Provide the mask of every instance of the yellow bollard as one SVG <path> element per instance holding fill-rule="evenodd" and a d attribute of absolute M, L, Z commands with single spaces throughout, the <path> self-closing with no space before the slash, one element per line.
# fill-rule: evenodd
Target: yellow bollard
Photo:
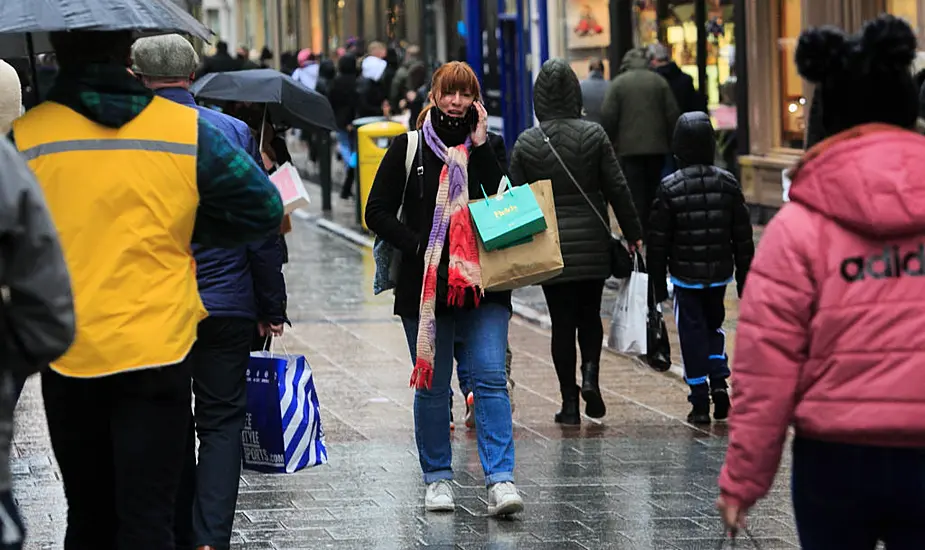
<path fill-rule="evenodd" d="M 359 208 L 360 222 L 364 230 L 368 230 L 365 220 L 365 209 L 371 187 L 380 164 L 393 138 L 406 132 L 406 128 L 402 124 L 388 121 L 364 124 L 357 129 L 357 165 L 359 188 L 357 200 Z"/>

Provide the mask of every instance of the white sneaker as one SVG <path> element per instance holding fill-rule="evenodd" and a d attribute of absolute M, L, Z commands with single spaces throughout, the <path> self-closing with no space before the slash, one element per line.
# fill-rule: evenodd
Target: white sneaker
<path fill-rule="evenodd" d="M 503 482 L 492 485 L 489 489 L 488 502 L 488 512 L 489 516 L 506 516 L 522 512 L 524 508 L 524 502 L 513 482 Z"/>
<path fill-rule="evenodd" d="M 455 510 L 455 503 L 453 490 L 451 484 L 448 480 L 441 480 L 436 482 L 428 484 L 425 497 L 425 510 L 429 512 L 451 512 Z"/>

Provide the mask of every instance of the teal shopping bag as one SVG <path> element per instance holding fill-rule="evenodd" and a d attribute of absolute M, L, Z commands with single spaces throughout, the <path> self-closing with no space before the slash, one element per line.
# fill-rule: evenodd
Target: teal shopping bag
<path fill-rule="evenodd" d="M 547 227 L 545 217 L 529 185 L 512 187 L 506 175 L 502 180 L 497 194 L 489 198 L 483 189 L 484 199 L 472 201 L 469 206 L 473 221 L 486 251 L 491 251 L 529 242 L 535 234 L 545 231 Z"/>

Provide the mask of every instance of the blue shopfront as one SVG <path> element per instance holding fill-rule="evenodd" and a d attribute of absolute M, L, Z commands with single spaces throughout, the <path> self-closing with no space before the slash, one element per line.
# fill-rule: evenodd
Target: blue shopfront
<path fill-rule="evenodd" d="M 473 1 L 438 0 L 436 4 L 436 27 L 446 30 L 446 43 L 442 45 L 438 32 L 435 46 L 436 52 L 446 51 L 446 59 L 464 59 L 474 68 L 482 84 L 484 98 L 490 117 L 491 130 L 502 134 L 509 154 L 519 133 L 533 125 L 532 86 L 536 67 L 549 57 L 546 32 L 539 32 L 535 38 L 539 41 L 539 48 L 531 47 L 531 10 L 537 3 L 531 6 L 531 0 L 503 0 Z M 546 2 L 540 1 L 534 28 L 546 29 Z M 530 53 L 538 49 L 539 59 L 534 59 Z"/>

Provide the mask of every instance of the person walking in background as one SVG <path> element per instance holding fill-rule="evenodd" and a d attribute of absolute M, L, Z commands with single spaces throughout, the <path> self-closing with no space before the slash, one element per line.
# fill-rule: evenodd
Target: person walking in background
<path fill-rule="evenodd" d="M 293 72 L 292 78 L 301 84 L 306 88 L 310 90 L 316 90 L 316 86 L 318 81 L 320 66 L 315 55 L 311 50 L 306 48 L 299 51 L 297 58 L 300 67 Z"/>
<path fill-rule="evenodd" d="M 332 83 L 329 91 L 328 98 L 335 116 L 339 154 L 347 169 L 340 196 L 346 200 L 352 196 L 357 163 L 356 152 L 356 146 L 352 137 L 353 121 L 358 117 L 357 112 L 359 100 L 357 89 L 357 80 L 358 70 L 356 58 L 350 54 L 345 54 L 337 62 L 337 74 Z"/>
<path fill-rule="evenodd" d="M 514 483 L 514 443 L 510 401 L 505 378 L 505 353 L 511 309 L 511 292 L 482 292 L 476 238 L 467 206 L 469 196 L 480 196 L 482 187 L 497 185 L 503 173 L 488 142 L 487 113 L 480 102 L 480 86 L 474 71 L 464 62 L 451 62 L 436 70 L 431 86 L 432 104 L 417 119 L 422 141 L 423 184 L 405 179 L 407 134 L 394 138 L 377 171 L 367 204 L 366 223 L 371 230 L 403 253 L 396 287 L 394 313 L 401 317 L 414 366 L 411 383 L 416 389 L 414 407 L 415 436 L 426 490 L 424 505 L 426 511 L 450 511 L 455 508 L 450 433 L 450 390 L 455 346 L 464 346 L 474 395 L 478 448 L 488 490 L 488 515 L 501 516 L 520 512 L 525 505 Z M 396 214 L 403 203 L 404 222 Z"/>
<path fill-rule="evenodd" d="M 662 76 L 669 85 L 681 114 L 692 112 L 699 112 L 708 113 L 707 96 L 696 89 L 693 78 L 681 70 L 672 58 L 670 48 L 662 44 L 655 43 L 649 46 L 648 52 L 651 59 L 652 70 Z M 670 151 L 665 157 L 664 164 L 661 174 L 662 179 L 678 169 Z"/>
<path fill-rule="evenodd" d="M 38 178 L 57 229 L 73 283 L 77 329 L 75 344 L 42 375 L 43 396 L 51 443 L 61 474 L 68 505 L 66 548 L 131 548 L 141 550 L 163 550 L 175 547 L 176 500 L 187 446 L 191 399 L 192 351 L 199 323 L 207 314 L 199 297 L 191 242 L 214 247 L 236 247 L 277 233 L 284 212 L 281 198 L 260 167 L 194 110 L 156 96 L 129 72 L 133 32 L 52 32 L 50 38 L 62 70 L 46 101 L 14 122 L 13 140 Z"/>
<path fill-rule="evenodd" d="M 210 316 L 199 323 L 196 342 L 191 352 L 195 415 L 190 431 L 184 479 L 177 505 L 177 544 L 178 548 L 229 549 L 240 475 L 241 437 L 246 411 L 246 387 L 245 374 L 250 356 L 252 335 L 260 326 L 263 333 L 281 334 L 285 323 L 286 295 L 282 271 L 281 235 L 274 235 L 249 244 L 227 249 L 193 245 L 200 297 Z M 189 90 L 192 74 L 198 63 L 198 56 L 188 40 L 177 33 L 138 39 L 133 47 L 134 72 L 160 97 L 197 109 L 199 116 L 213 124 L 233 144 L 248 152 L 255 163 L 260 162 L 255 140 L 244 122 L 211 109 L 197 106 Z M 198 467 L 196 460 L 195 439 L 199 435 Z"/>
<path fill-rule="evenodd" d="M 587 78 L 580 82 L 581 91 L 584 110 L 584 118 L 589 121 L 594 123 L 603 124 L 602 113 L 602 106 L 609 84 L 605 78 L 603 61 L 598 58 L 594 58 L 590 61 L 589 68 L 589 74 Z"/>
<path fill-rule="evenodd" d="M 682 71 L 672 58 L 670 48 L 662 44 L 649 45 L 648 53 L 651 60 L 651 69 L 664 78 L 669 85 L 681 114 L 692 112 L 707 112 L 707 99 L 706 95 L 697 90 L 694 84 L 693 77 Z"/>
<path fill-rule="evenodd" d="M 582 93 L 577 76 L 564 59 L 556 58 L 544 62 L 534 87 L 534 107 L 539 126 L 527 130 L 519 136 L 513 150 L 510 169 L 512 183 L 519 185 L 547 179 L 552 181 L 564 269 L 561 275 L 542 284 L 552 323 L 552 354 L 562 397 L 562 409 L 554 416 L 557 424 L 580 425 L 579 396 L 584 398 L 588 417 L 600 418 L 607 414 L 599 386 L 599 372 L 603 338 L 603 329 L 600 312 L 604 282 L 611 274 L 610 252 L 611 248 L 607 204 L 612 206 L 625 236 L 634 251 L 641 248 L 642 230 L 631 195 L 604 129 L 599 125 L 582 119 Z M 582 385 L 576 385 L 576 333 L 581 353 Z"/>
<path fill-rule="evenodd" d="M 726 379 L 730 376 L 723 323 L 725 316 L 724 300 L 727 286 L 735 281 L 741 297 L 754 251 L 754 245 L 749 213 L 740 185 L 730 173 L 714 166 L 716 139 L 710 118 L 705 113 L 695 112 L 682 115 L 674 132 L 673 151 L 679 170 L 663 181 L 658 190 L 653 208 L 647 248 L 647 265 L 656 303 L 668 300 L 667 278 L 668 273 L 674 289 L 674 316 L 678 327 L 685 380 L 689 386 L 692 409 L 687 418 L 692 424 L 711 424 L 710 403 L 712 398 L 714 420 L 724 420 L 728 416 L 730 404 Z"/>
<path fill-rule="evenodd" d="M 665 159 L 671 150 L 671 138 L 680 112 L 670 87 L 664 79 L 649 69 L 649 60 L 644 49 L 634 49 L 625 54 L 619 75 L 610 83 L 602 108 L 603 125 L 615 148 L 622 168 L 632 193 L 637 212 L 645 231 L 648 226 L 650 209 L 660 182 Z"/>
<path fill-rule="evenodd" d="M 925 318 L 922 314 L 922 275 L 925 270 L 925 138 L 914 131 L 919 105 L 910 67 L 916 54 L 916 34 L 904 20 L 883 14 L 852 36 L 830 26 L 803 31 L 795 52 L 797 70 L 822 97 L 821 127 L 825 136 L 791 171 L 790 200 L 766 227 L 751 268 L 740 308 L 733 383 L 734 396 L 725 464 L 720 475 L 718 508 L 729 529 L 742 529 L 749 509 L 770 491 L 792 423 L 794 427 L 791 489 L 796 527 L 803 550 L 873 550 L 881 540 L 890 550 L 925 549 Z"/>
<path fill-rule="evenodd" d="M 75 320 L 70 279 L 56 231 L 34 176 L 17 150 L 4 138 L 0 138 L 0 163 L 4 168 L 0 173 L 0 257 L 1 285 L 6 291 L 0 306 L 4 320 L 0 348 L 3 360 L 0 370 L 0 550 L 19 550 L 23 548 L 25 530 L 12 493 L 12 475 L 10 466 L 15 410 L 22 381 L 60 358 L 69 348 L 75 338 Z M 9 130 L 9 122 L 1 122 L 0 129 L 5 135 Z M 0 110 L 5 104 L 5 97 L 0 96 Z"/>
<path fill-rule="evenodd" d="M 393 110 L 398 111 L 404 110 L 401 104 L 409 92 L 415 92 L 426 82 L 426 67 L 420 59 L 420 47 L 416 45 L 412 44 L 405 49 L 403 62 L 397 70 L 391 82 L 389 98 L 393 105 Z M 419 68 L 423 69 L 424 75 L 423 82 L 419 79 L 413 79 L 417 82 L 412 82 L 412 72 Z M 411 116 L 412 123 L 417 120 L 416 116 Z"/>
<path fill-rule="evenodd" d="M 367 49 L 367 55 L 361 60 L 360 75 L 357 81 L 357 118 L 375 116 L 388 116 L 387 111 L 389 110 L 387 90 L 384 83 L 384 79 L 389 65 L 386 59 L 388 51 L 383 43 L 375 41 L 370 43 Z"/>
<path fill-rule="evenodd" d="M 195 75 L 197 79 L 211 73 L 228 72 L 238 70 L 239 66 L 235 59 L 230 56 L 227 42 L 219 41 L 216 45 L 216 53 L 210 57 L 206 57 L 202 62 Z"/>

